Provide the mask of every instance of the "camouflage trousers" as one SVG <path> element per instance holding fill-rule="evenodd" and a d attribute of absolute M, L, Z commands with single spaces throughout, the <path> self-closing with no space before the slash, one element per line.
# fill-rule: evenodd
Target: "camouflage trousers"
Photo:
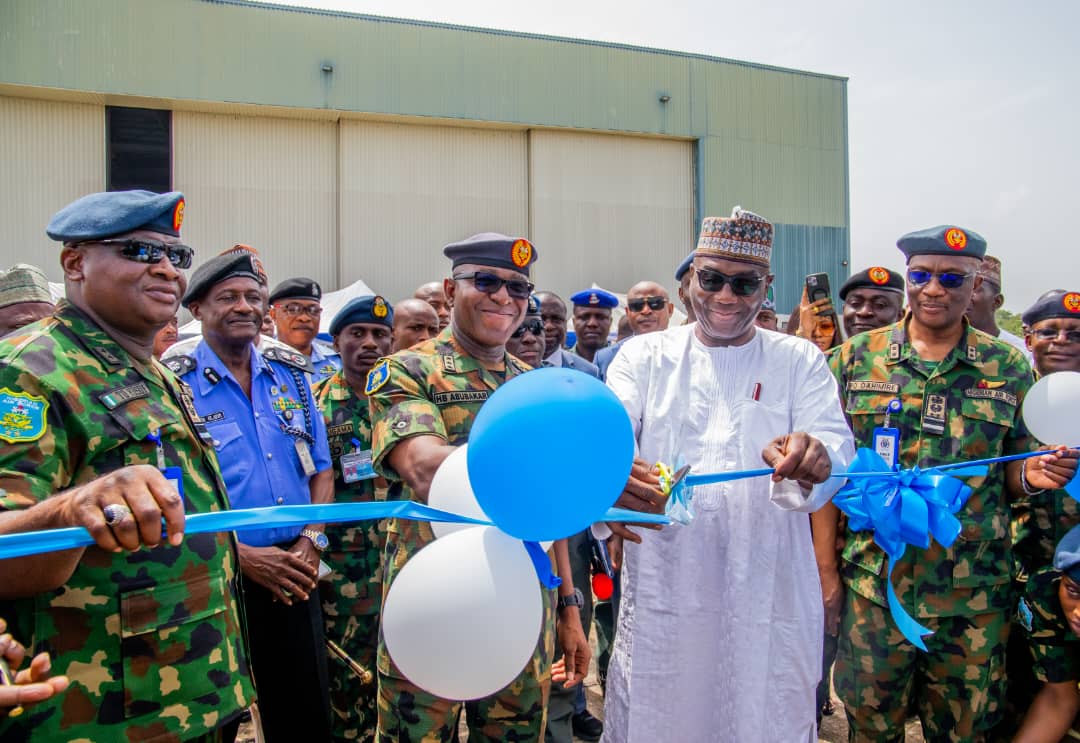
<path fill-rule="evenodd" d="M 468 726 L 470 743 L 500 743 L 507 741 L 518 743 L 539 743 L 544 735 L 551 682 L 551 666 L 555 642 L 554 592 L 542 589 L 543 595 L 543 620 L 541 633 L 536 649 L 522 672 L 506 687 L 491 697 L 463 703 L 439 698 L 412 684 L 393 663 L 380 633 L 378 653 L 378 742 L 383 743 L 445 743 L 456 739 L 459 716 L 464 709 Z M 398 535 L 389 534 L 387 544 L 384 583 L 387 591 L 394 576 L 412 551 L 406 543 L 398 544 Z"/>
<path fill-rule="evenodd" d="M 919 716 L 927 743 L 983 740 L 987 731 L 1000 717 L 1004 688 L 1006 646 L 1010 621 L 1005 611 L 974 615 L 918 619 L 935 634 L 924 638 L 928 650 L 925 654 L 906 641 L 896 627 L 887 609 L 848 589 L 840 632 L 838 654 L 834 671 L 834 684 L 845 706 L 851 743 L 902 743 L 909 709 Z"/>

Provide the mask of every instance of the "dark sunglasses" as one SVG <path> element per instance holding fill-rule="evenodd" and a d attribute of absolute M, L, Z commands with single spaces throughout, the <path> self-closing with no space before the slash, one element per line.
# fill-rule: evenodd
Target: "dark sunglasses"
<path fill-rule="evenodd" d="M 747 276 L 731 276 L 709 269 L 701 269 L 695 271 L 700 288 L 707 292 L 720 292 L 726 284 L 730 284 L 733 294 L 744 297 L 753 295 L 762 284 L 764 277 L 755 275 Z"/>
<path fill-rule="evenodd" d="M 543 333 L 543 325 L 541 321 L 533 319 L 535 320 L 526 321 L 517 328 L 511 336 L 516 339 L 523 337 L 526 332 L 528 332 L 535 336 L 541 336 Z"/>
<path fill-rule="evenodd" d="M 915 287 L 922 287 L 927 285 L 935 276 L 942 288 L 949 289 L 957 289 L 964 285 L 967 280 L 975 274 L 968 273 L 959 273 L 951 272 L 937 273 L 923 270 L 909 269 L 907 273 L 907 279 L 910 284 Z"/>
<path fill-rule="evenodd" d="M 1034 336 L 1039 339 L 1045 341 L 1052 341 L 1058 339 L 1060 335 L 1064 335 L 1067 343 L 1080 343 L 1080 330 L 1070 330 L 1050 328 L 1040 328 L 1031 331 Z"/>
<path fill-rule="evenodd" d="M 185 269 L 190 268 L 195 250 L 188 246 L 180 244 L 165 244 L 158 241 L 144 238 L 115 240 L 97 240 L 78 243 L 75 247 L 90 244 L 97 245 L 120 246 L 120 255 L 125 259 L 146 264 L 156 264 L 166 257 L 174 268 Z"/>
<path fill-rule="evenodd" d="M 533 284 L 527 281 L 515 279 L 508 280 L 487 272 L 478 271 L 473 273 L 453 276 L 453 280 L 471 280 L 477 290 L 485 294 L 491 295 L 497 293 L 505 284 L 508 295 L 515 299 L 528 299 L 534 288 Z"/>
<path fill-rule="evenodd" d="M 641 312 L 647 303 L 649 308 L 655 311 L 659 311 L 665 308 L 669 301 L 663 297 L 657 296 L 647 296 L 649 297 L 628 300 L 627 305 L 628 309 L 633 312 Z"/>

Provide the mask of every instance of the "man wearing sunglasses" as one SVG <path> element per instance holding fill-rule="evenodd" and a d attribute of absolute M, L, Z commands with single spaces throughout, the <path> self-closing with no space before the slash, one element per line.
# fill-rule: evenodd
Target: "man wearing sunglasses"
<path fill-rule="evenodd" d="M 185 203 L 182 194 L 129 191 L 89 194 L 59 211 L 49 223 L 47 234 L 64 245 L 59 255 L 67 293 L 52 317 L 0 342 L 0 534 L 84 526 L 95 539 L 91 547 L 0 561 L 0 596 L 14 612 L 5 613 L 14 633 L 50 650 L 53 670 L 70 678 L 68 691 L 0 722 L 1 740 L 204 740 L 226 738 L 253 697 L 234 576 L 239 572 L 234 540 L 230 533 L 184 535 L 184 514 L 226 510 L 230 503 L 203 422 L 195 412 L 190 388 L 152 358 L 153 337 L 176 313 L 187 282 L 182 269 L 190 265 L 192 250 L 179 243 Z"/>
<path fill-rule="evenodd" d="M 322 294 L 320 285 L 310 278 L 298 277 L 280 282 L 269 294 L 270 312 L 277 328 L 277 339 L 295 349 L 309 359 L 313 370 L 311 380 L 313 385 L 331 376 L 341 368 L 340 355 L 331 347 L 325 345 L 317 340 L 322 314 L 321 300 Z"/>
<path fill-rule="evenodd" d="M 389 497 L 426 502 L 432 478 L 444 459 L 465 442 L 482 403 L 500 386 L 528 369 L 506 350 L 507 342 L 524 319 L 532 287 L 528 271 L 538 255 L 529 240 L 492 233 L 481 233 L 443 249 L 452 262 L 451 277 L 444 281 L 444 291 L 452 307 L 450 325 L 435 338 L 379 361 L 368 375 L 366 386 L 372 424 L 372 459 L 375 471 L 389 480 Z M 536 650 L 520 676 L 501 692 L 465 705 L 471 739 L 536 741 L 543 734 L 555 630 L 566 661 L 569 686 L 580 683 L 589 663 L 589 651 L 579 616 L 580 594 L 575 592 L 564 538 L 555 543 L 554 552 L 560 575 L 558 622 L 554 618 L 554 597 L 544 591 L 545 619 Z M 378 655 L 379 685 L 378 740 L 450 740 L 456 729 L 461 703 L 436 697 L 409 682 L 394 664 L 381 640 Z M 410 557 L 434 539 L 430 524 L 408 520 L 389 520 L 384 575 L 388 586 Z"/>
<path fill-rule="evenodd" d="M 631 333 L 630 337 L 667 329 L 674 307 L 669 298 L 666 289 L 654 281 L 640 281 L 627 291 L 627 309 L 625 317 L 629 325 Z M 603 378 L 611 362 L 616 357 L 626 338 L 597 351 L 594 360 Z"/>
<path fill-rule="evenodd" d="M 978 740 L 1002 717 L 1006 640 L 1013 603 L 1009 524 L 1010 502 L 1063 486 L 1076 470 L 1075 454 L 1054 453 L 991 467 L 987 476 L 965 479 L 974 492 L 958 515 L 962 532 L 949 549 L 935 541 L 928 549 L 909 548 L 892 567 L 892 583 L 904 609 L 935 633 L 925 638 L 927 652 L 920 651 L 900 636 L 886 602 L 886 557 L 869 532 L 846 530 L 840 572 L 847 589 L 833 680 L 849 718 L 850 740 L 901 740 L 909 710 L 915 709 L 928 740 Z M 1027 452 L 1039 446 L 1026 430 L 1019 411 L 1032 381 L 1030 368 L 1020 351 L 973 328 L 964 315 L 981 280 L 977 275 L 987 242 L 976 233 L 950 224 L 906 234 L 896 243 L 907 259 L 907 296 L 911 312 L 900 322 L 857 335 L 832 352 L 829 360 L 844 399 L 847 416 L 859 447 L 896 452 L 896 465 L 908 468 Z M 900 411 L 884 415 L 893 400 L 899 400 Z"/>
<path fill-rule="evenodd" d="M 773 476 L 695 487 L 692 519 L 689 525 L 641 535 L 618 525 L 608 525 L 625 538 L 618 637 L 608 675 L 605 732 L 615 741 L 712 740 L 759 742 L 816 740 L 815 689 L 820 675 L 823 627 L 822 605 L 806 512 L 821 508 L 841 484 L 829 474 L 846 469 L 854 451 L 825 357 L 806 340 L 758 329 L 754 323 L 769 286 L 773 228 L 764 218 L 736 207 L 730 218 L 705 218 L 692 264 L 689 292 L 697 323 L 629 338 L 608 369 L 607 384 L 624 403 L 634 428 L 641 459 L 635 461 L 631 479 L 616 505 L 647 511 L 664 509 L 651 466 L 657 460 L 703 473 L 773 467 Z"/>
<path fill-rule="evenodd" d="M 1023 339 L 997 325 L 996 312 L 1004 304 L 1004 297 L 1002 293 L 1002 265 L 1000 259 L 986 254 L 977 270 L 977 276 L 983 280 L 974 291 L 966 315 L 970 323 L 976 328 L 992 336 L 1011 344 L 1027 356 L 1028 350 Z"/>
<path fill-rule="evenodd" d="M 1053 564 L 1056 546 L 1080 521 L 1080 505 L 1061 488 L 1012 502 L 1011 528 L 1018 594 L 1026 592 L 1031 576 Z M 1064 371 L 1080 372 L 1080 291 L 1052 290 L 1043 294 L 1021 316 L 1026 329 L 1025 338 L 1038 376 Z M 1032 703 L 1041 686 L 1032 673 L 1031 651 L 1027 634 L 1014 624 L 1009 640 L 1009 660 L 1007 669 L 1012 717 L 1018 721 Z M 1051 690 L 1077 703 L 1076 684 L 1055 687 Z M 1063 738 L 1063 731 L 1054 740 Z"/>

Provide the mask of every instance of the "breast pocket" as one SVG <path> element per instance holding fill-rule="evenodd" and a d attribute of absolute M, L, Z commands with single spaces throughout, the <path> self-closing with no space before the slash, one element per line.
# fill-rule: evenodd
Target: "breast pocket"
<path fill-rule="evenodd" d="M 125 715 L 129 718 L 139 717 L 169 706 L 226 690 L 232 680 L 231 668 L 236 662 L 227 648 L 226 582 L 223 576 L 210 574 L 187 580 L 124 593 L 120 596 L 121 646 Z"/>
<path fill-rule="evenodd" d="M 223 478 L 226 482 L 238 482 L 248 475 L 251 469 L 248 453 L 245 446 L 243 431 L 237 423 L 227 421 L 207 425 L 222 472 Z"/>

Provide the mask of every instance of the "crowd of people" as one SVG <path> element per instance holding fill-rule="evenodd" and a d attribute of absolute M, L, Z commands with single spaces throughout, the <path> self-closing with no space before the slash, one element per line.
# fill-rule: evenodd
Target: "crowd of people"
<path fill-rule="evenodd" d="M 446 246 L 447 276 L 394 303 L 379 295 L 353 297 L 328 323 L 330 343 L 320 340 L 323 289 L 304 276 L 271 282 L 255 247 L 234 244 L 188 274 L 194 251 L 182 243 L 183 195 L 126 191 L 87 195 L 57 212 L 46 231 L 58 243 L 66 296 L 54 305 L 44 273 L 30 265 L 12 266 L 0 279 L 0 535 L 76 526 L 89 530 L 94 546 L 0 560 L 0 741 L 231 741 L 251 708 L 265 741 L 451 741 L 464 718 L 471 741 L 815 741 L 822 714 L 832 714 L 831 685 L 843 701 L 851 741 L 903 741 L 907 719 L 918 716 L 927 741 L 1059 741 L 1080 711 L 1080 508 L 1063 489 L 1077 471 L 1075 442 L 1038 442 L 1027 431 L 1020 408 L 1036 376 L 1080 369 L 1080 292 L 1050 289 L 1023 313 L 1024 338 L 1009 335 L 994 322 L 1002 301 L 1002 267 L 976 232 L 949 224 L 901 236 L 905 272 L 874 266 L 853 274 L 838 290 L 842 308 L 808 290 L 782 332 L 771 292 L 773 225 L 738 206 L 729 217 L 704 219 L 696 246 L 674 272 L 687 321 L 673 326 L 674 303 L 657 277 L 644 277 L 619 297 L 594 286 L 564 299 L 529 279 L 540 252 L 527 238 L 485 232 Z M 548 554 L 561 585 L 543 592 L 544 619 L 534 653 L 517 678 L 491 697 L 463 702 L 439 698 L 412 683 L 396 666 L 380 634 L 379 614 L 386 591 L 408 560 L 435 538 L 428 523 L 402 519 L 185 534 L 185 514 L 271 506 L 408 499 L 425 504 L 438 466 L 464 442 L 483 401 L 508 380 L 538 367 L 566 367 L 605 381 L 627 410 L 637 443 L 631 474 L 615 506 L 663 514 L 668 500 L 657 462 L 709 473 L 771 467 L 771 476 L 695 486 L 689 523 L 659 528 L 610 521 L 555 542 Z M 854 531 L 832 501 L 858 448 L 874 449 L 891 466 L 909 468 L 1044 450 L 964 480 L 972 489 L 955 543 L 908 550 L 890 565 L 869 531 Z M 904 639 L 885 598 L 889 580 L 905 609 L 931 630 L 924 652 Z M 588 711 L 581 685 L 591 663 L 589 632 L 597 635 L 605 720 Z M 200 336 L 177 340 L 180 305 L 200 322 Z M 524 456 L 507 474 L 538 478 L 540 464 Z M 593 578 L 612 573 L 613 593 L 593 596 Z M 611 327 L 622 304 L 626 328 Z"/>

